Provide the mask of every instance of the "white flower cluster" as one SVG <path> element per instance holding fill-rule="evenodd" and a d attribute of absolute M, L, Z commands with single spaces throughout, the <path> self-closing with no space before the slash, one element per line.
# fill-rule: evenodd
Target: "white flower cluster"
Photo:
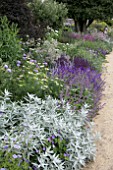
<path fill-rule="evenodd" d="M 48 55 L 48 59 L 52 62 L 53 62 L 59 58 L 60 58 L 61 54 L 63 53 L 62 50 L 61 51 L 58 47 L 58 41 L 52 38 L 50 39 L 52 40 L 45 40 L 43 46 L 46 51 Z"/>

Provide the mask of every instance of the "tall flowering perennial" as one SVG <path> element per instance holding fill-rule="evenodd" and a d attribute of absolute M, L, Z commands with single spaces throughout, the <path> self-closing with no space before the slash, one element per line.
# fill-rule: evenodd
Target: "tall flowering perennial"
<path fill-rule="evenodd" d="M 85 34 L 82 38 L 83 40 L 88 41 L 95 41 L 96 40 L 94 36 L 90 34 Z"/>
<path fill-rule="evenodd" d="M 46 170 L 44 169 L 50 170 L 55 169 L 53 170 L 63 169 L 67 170 L 72 169 L 78 170 L 86 164 L 86 160 L 93 160 L 95 153 L 95 143 L 94 145 L 95 137 L 92 131 L 92 123 L 87 120 L 88 107 L 86 103 L 81 110 L 77 112 L 71 110 L 71 106 L 63 101 L 62 103 L 58 100 L 53 99 L 52 97 L 48 96 L 46 100 L 42 100 L 36 96 L 28 94 L 28 97 L 26 97 L 26 103 L 20 102 L 11 102 L 9 92 L 5 91 L 4 97 L 0 96 L 0 120 L 1 124 L 0 129 L 0 150 L 5 151 L 6 155 L 11 152 L 15 153 L 11 156 L 15 159 L 23 159 L 27 161 L 32 169 L 37 170 Z M 1 168 L 8 168 L 6 167 L 0 167 Z"/>
<path fill-rule="evenodd" d="M 95 57 L 99 57 L 100 55 L 104 57 L 109 53 L 108 51 L 101 48 L 99 48 L 96 50 L 90 48 L 86 48 L 86 50 L 88 50 L 92 55 L 93 53 Z"/>
<path fill-rule="evenodd" d="M 95 41 L 96 39 L 93 35 L 89 34 L 85 34 L 83 35 L 76 33 L 72 32 L 71 34 L 70 32 L 68 36 L 73 39 L 80 39 L 78 40 L 82 39 L 80 40 L 91 41 Z"/>
<path fill-rule="evenodd" d="M 63 90 L 61 94 L 61 99 L 64 98 L 69 102 L 75 106 L 74 108 L 80 108 L 82 104 L 86 103 L 85 102 L 89 103 L 90 106 L 91 104 L 91 111 L 89 112 L 90 116 L 89 114 L 90 117 L 94 117 L 100 107 L 100 101 L 99 103 L 102 94 L 101 93 L 104 83 L 101 78 L 101 74 L 100 74 L 91 67 L 87 60 L 78 57 L 76 58 L 75 58 L 73 62 L 69 61 L 64 58 L 60 58 L 57 62 L 55 67 L 52 69 L 53 76 L 56 75 L 60 78 L 64 80 L 65 88 L 67 90 Z"/>

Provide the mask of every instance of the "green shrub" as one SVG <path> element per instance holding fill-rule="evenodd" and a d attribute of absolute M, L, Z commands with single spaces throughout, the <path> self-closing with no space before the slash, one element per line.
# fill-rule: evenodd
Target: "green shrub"
<path fill-rule="evenodd" d="M 18 32 L 17 26 L 14 24 L 13 23 L 10 27 L 8 19 L 5 17 L 4 17 L 0 19 L 0 58 L 1 58 L 3 62 L 9 61 L 11 65 L 12 64 L 13 64 L 16 59 L 20 58 L 21 52 L 21 47 L 20 40 L 17 36 Z"/>
<path fill-rule="evenodd" d="M 92 42 L 88 41 L 83 42 L 80 44 L 82 47 L 89 48 L 94 50 L 98 50 L 100 48 L 104 50 L 107 50 L 108 52 L 108 53 L 112 51 L 112 45 L 110 43 L 103 41 L 98 41 L 100 40 Z"/>
<path fill-rule="evenodd" d="M 112 20 L 107 20 L 106 22 L 109 26 L 113 27 L 113 20 L 111 19 Z"/>
<path fill-rule="evenodd" d="M 102 69 L 102 63 L 106 62 L 105 61 L 105 57 L 104 59 L 103 56 L 99 55 L 98 56 L 93 53 L 93 49 L 92 51 L 84 49 L 85 48 L 82 47 L 78 48 L 78 49 L 76 53 L 76 56 L 79 56 L 85 59 L 87 59 L 88 62 L 89 60 L 89 62 L 93 68 L 100 72 Z"/>
<path fill-rule="evenodd" d="M 49 26 L 54 28 L 54 29 L 62 26 L 64 19 L 66 18 L 67 12 L 66 6 L 63 4 L 61 3 L 60 5 L 58 2 L 51 0 L 47 0 L 43 2 L 44 1 L 38 0 L 33 0 L 33 1 L 28 4 L 28 5 L 31 9 L 35 17 L 36 22 L 40 21 L 46 25 L 44 26 Z"/>
<path fill-rule="evenodd" d="M 106 61 L 105 59 L 105 55 L 112 51 L 112 46 L 111 44 L 107 42 L 101 41 L 97 40 L 99 41 L 90 42 L 92 41 L 85 41 L 77 40 L 79 41 L 75 41 L 75 43 L 70 45 L 65 44 L 61 45 L 60 44 L 58 45 L 59 49 L 63 49 L 61 50 L 63 51 L 73 59 L 75 57 L 81 57 L 87 59 L 93 67 L 94 68 L 98 71 L 100 72 L 102 69 L 102 63 Z"/>
<path fill-rule="evenodd" d="M 109 36 L 112 41 L 113 41 L 113 27 L 108 33 Z"/>
<path fill-rule="evenodd" d="M 90 28 L 93 29 L 91 28 L 95 28 L 99 31 L 102 31 L 103 32 L 106 25 L 107 27 L 107 24 L 108 23 L 99 21 L 95 21 L 91 24 Z"/>

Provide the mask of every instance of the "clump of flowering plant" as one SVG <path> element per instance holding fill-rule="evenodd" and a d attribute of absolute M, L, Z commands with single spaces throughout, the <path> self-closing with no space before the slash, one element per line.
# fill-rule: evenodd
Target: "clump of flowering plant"
<path fill-rule="evenodd" d="M 23 98 L 27 93 L 27 92 L 31 93 L 35 93 L 38 97 L 45 98 L 46 95 L 51 95 L 54 97 L 58 98 L 59 96 L 60 90 L 62 89 L 63 85 L 61 81 L 57 78 L 56 77 L 52 78 L 49 76 L 48 75 L 49 68 L 47 62 L 39 62 L 36 60 L 31 58 L 27 55 L 24 54 L 21 60 L 17 60 L 15 63 L 14 67 L 11 68 L 8 64 L 3 64 L 0 68 L 0 82 L 1 80 L 0 87 L 0 94 L 6 87 L 12 94 L 12 99 L 15 100 L 19 100 Z"/>
<path fill-rule="evenodd" d="M 73 66 L 76 68 L 83 68 L 83 69 L 87 68 L 85 69 L 90 68 L 92 71 L 93 69 L 93 68 L 90 62 L 87 61 L 89 60 L 79 57 L 75 57 L 73 61 Z"/>
<path fill-rule="evenodd" d="M 95 37 L 93 35 L 89 34 L 85 34 L 84 36 L 83 34 L 83 38 L 82 36 L 83 40 L 88 41 L 95 41 Z"/>
<path fill-rule="evenodd" d="M 63 91 L 61 93 L 61 99 L 64 98 L 74 106 L 74 108 L 80 109 L 82 105 L 86 102 L 90 105 L 92 110 L 89 114 L 90 117 L 93 117 L 100 107 L 99 108 L 99 103 L 102 93 L 103 84 L 104 84 L 101 78 L 101 74 L 94 70 L 90 65 L 87 60 L 80 58 L 75 58 L 73 62 L 69 61 L 68 61 L 64 58 L 60 58 L 62 59 L 59 59 L 55 67 L 52 71 L 54 76 L 55 75 L 56 75 L 64 81 L 65 87 Z"/>

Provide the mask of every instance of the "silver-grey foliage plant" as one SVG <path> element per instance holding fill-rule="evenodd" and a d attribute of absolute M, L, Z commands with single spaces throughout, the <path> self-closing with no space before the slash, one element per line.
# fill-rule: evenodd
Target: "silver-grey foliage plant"
<path fill-rule="evenodd" d="M 43 169 L 46 170 L 73 170 L 71 169 L 78 170 L 85 165 L 86 160 L 93 160 L 95 153 L 95 148 L 94 140 L 95 142 L 95 137 L 92 132 L 92 123 L 87 121 L 87 117 L 88 109 L 86 104 L 79 113 L 71 110 L 71 106 L 63 101 L 62 104 L 57 100 L 52 98 L 53 97 L 48 96 L 46 100 L 42 100 L 34 95 L 28 94 L 28 97 L 26 97 L 26 102 L 11 102 L 10 98 L 10 94 L 6 89 L 4 95 L 4 96 L 0 98 L 0 150 L 6 149 L 8 153 L 9 152 L 13 152 L 17 155 L 21 155 L 24 159 L 30 160 L 30 156 L 34 154 L 34 150 L 37 151 L 37 160 L 31 163 L 39 170 Z M 68 160 L 61 160 L 58 155 L 55 154 L 51 147 L 47 147 L 44 153 L 39 151 L 40 145 L 44 144 L 46 139 L 50 136 L 54 134 L 55 136 L 59 135 L 60 130 L 60 135 L 64 139 L 68 139 L 67 147 L 67 151 L 69 154 Z"/>

